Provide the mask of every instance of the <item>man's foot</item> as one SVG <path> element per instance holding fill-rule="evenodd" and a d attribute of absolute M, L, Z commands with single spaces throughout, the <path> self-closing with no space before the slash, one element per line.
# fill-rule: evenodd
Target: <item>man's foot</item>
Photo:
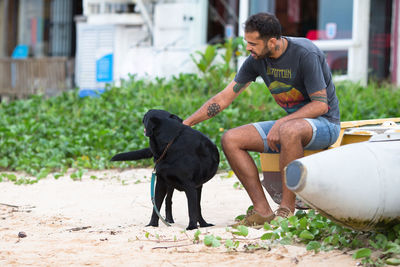
<path fill-rule="evenodd" d="M 285 207 L 279 207 L 275 212 L 275 214 L 277 217 L 288 218 L 294 215 L 294 214 L 289 208 Z"/>
<path fill-rule="evenodd" d="M 230 226 L 235 227 L 236 227 L 240 225 L 248 226 L 257 229 L 259 229 L 263 227 L 266 221 L 267 222 L 269 223 L 275 218 L 275 214 L 272 214 L 266 217 L 265 217 L 261 215 L 253 209 L 247 212 L 247 214 L 244 219 L 243 219 L 239 222 L 233 225 Z"/>

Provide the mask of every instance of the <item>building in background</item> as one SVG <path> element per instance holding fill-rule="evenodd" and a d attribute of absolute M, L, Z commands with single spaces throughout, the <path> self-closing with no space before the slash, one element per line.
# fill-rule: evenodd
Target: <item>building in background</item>
<path fill-rule="evenodd" d="M 10 57 L 12 53 L 17 45 L 27 45 L 29 49 L 29 56 L 37 58 L 42 57 L 57 56 L 74 57 L 76 42 L 74 17 L 78 14 L 82 14 L 82 1 L 72 0 L 0 0 L 0 57 Z"/>
<path fill-rule="evenodd" d="M 152 77 L 161 76 L 166 77 L 183 72 L 196 72 L 195 66 L 191 59 L 190 54 L 206 45 L 208 2 L 203 0 L 181 1 L 152 1 L 108 0 L 104 1 L 98 0 L 83 0 L 83 16 L 77 19 L 77 32 L 76 83 L 81 88 L 81 95 L 91 94 L 97 90 L 102 90 L 105 84 L 113 81 L 117 82 L 121 79 L 128 78 L 129 74 Z"/>
<path fill-rule="evenodd" d="M 51 95 L 70 88 L 73 86 L 74 61 L 76 49 L 76 39 L 74 17 L 82 12 L 82 0 L 0 0 L 0 96 L 7 95 L 11 97 L 23 97 L 30 94 L 41 93 Z"/>

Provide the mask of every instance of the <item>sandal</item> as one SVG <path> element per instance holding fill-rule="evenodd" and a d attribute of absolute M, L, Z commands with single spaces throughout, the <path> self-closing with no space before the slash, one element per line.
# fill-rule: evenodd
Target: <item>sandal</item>
<path fill-rule="evenodd" d="M 271 214 L 270 216 L 265 217 L 261 215 L 253 209 L 249 211 L 248 211 L 244 219 L 233 225 L 230 226 L 235 227 L 236 227 L 240 225 L 248 226 L 257 229 L 259 229 L 263 227 L 265 223 L 266 222 L 270 223 L 275 217 L 275 214 Z"/>
<path fill-rule="evenodd" d="M 294 215 L 292 211 L 289 208 L 285 207 L 279 207 L 275 212 L 275 214 L 277 217 L 288 218 Z"/>

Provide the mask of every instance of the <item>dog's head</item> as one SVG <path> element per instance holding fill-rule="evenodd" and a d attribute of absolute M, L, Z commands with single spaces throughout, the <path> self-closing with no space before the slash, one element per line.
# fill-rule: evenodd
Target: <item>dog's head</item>
<path fill-rule="evenodd" d="M 170 126 L 175 125 L 177 123 L 181 124 L 183 121 L 181 118 L 164 110 L 151 109 L 145 114 L 143 118 L 143 122 L 145 129 L 145 133 L 147 137 L 150 137 L 154 135 L 155 129 L 159 126 L 164 122 L 169 122 Z M 177 127 L 166 127 L 162 130 L 168 135 L 173 134 L 176 128 Z"/>

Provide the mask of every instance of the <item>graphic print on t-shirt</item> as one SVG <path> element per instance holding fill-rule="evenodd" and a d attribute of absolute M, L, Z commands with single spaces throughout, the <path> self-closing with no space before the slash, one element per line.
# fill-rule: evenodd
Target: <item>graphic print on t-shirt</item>
<path fill-rule="evenodd" d="M 277 81 L 275 81 L 270 84 L 269 89 L 277 104 L 281 106 L 286 112 L 290 114 L 296 111 L 306 104 L 305 99 L 302 93 L 298 90 L 290 85 Z"/>

